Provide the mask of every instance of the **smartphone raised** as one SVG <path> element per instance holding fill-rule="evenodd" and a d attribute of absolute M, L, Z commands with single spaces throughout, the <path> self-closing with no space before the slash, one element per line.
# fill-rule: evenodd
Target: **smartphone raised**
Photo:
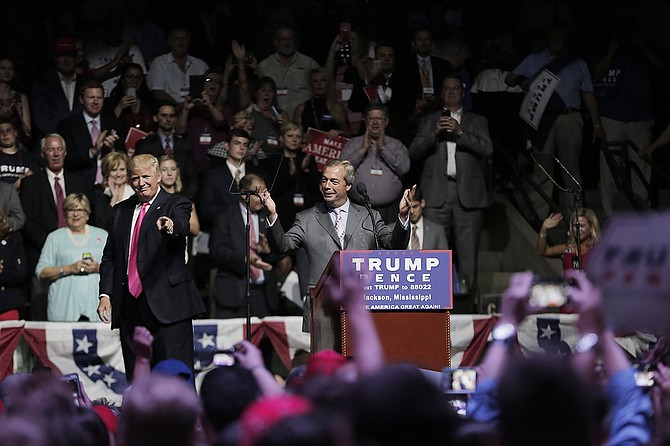
<path fill-rule="evenodd" d="M 544 279 L 539 277 L 535 277 L 530 292 L 528 300 L 528 305 L 532 308 L 559 308 L 567 304 L 569 300 L 570 288 L 570 284 L 566 281 L 554 279 Z"/>
<path fill-rule="evenodd" d="M 82 397 L 79 377 L 77 373 L 70 373 L 72 374 L 63 375 L 61 378 L 69 388 L 72 394 L 73 399 L 76 401 L 80 400 Z"/>
<path fill-rule="evenodd" d="M 473 367 L 463 367 L 461 368 L 445 368 L 442 372 L 442 379 L 441 388 L 443 393 L 448 394 L 459 394 L 472 393 L 476 390 L 477 382 L 477 370 Z"/>
<path fill-rule="evenodd" d="M 189 96 L 193 99 L 201 98 L 204 89 L 205 77 L 204 75 L 190 75 L 189 78 Z"/>

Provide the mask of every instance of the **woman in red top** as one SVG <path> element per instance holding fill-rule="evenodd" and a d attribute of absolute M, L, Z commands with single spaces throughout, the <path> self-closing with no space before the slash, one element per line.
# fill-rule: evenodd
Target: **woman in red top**
<path fill-rule="evenodd" d="M 539 233 L 539 238 L 537 242 L 537 253 L 542 256 L 549 257 L 562 257 L 563 260 L 564 270 L 575 269 L 585 270 L 587 266 L 590 251 L 597 242 L 600 236 L 600 225 L 596 216 L 592 210 L 585 208 L 580 208 L 577 212 L 573 212 L 571 216 L 571 223 L 568 235 L 568 239 L 566 243 L 548 246 L 547 239 L 547 231 L 558 226 L 564 217 L 559 213 L 552 213 L 543 223 Z M 580 226 L 579 231 L 579 236 L 582 257 L 581 268 L 579 266 L 576 241 L 574 232 L 576 229 L 577 218 Z"/>

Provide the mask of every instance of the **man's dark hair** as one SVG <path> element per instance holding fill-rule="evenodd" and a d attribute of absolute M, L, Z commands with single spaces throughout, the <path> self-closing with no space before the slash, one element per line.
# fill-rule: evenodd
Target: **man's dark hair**
<path fill-rule="evenodd" d="M 246 369 L 238 365 L 227 367 L 219 367 L 206 374 L 201 386 L 200 397 L 206 417 L 213 428 L 220 432 L 239 418 L 246 407 L 257 398 L 260 392 L 253 375 Z"/>
<path fill-rule="evenodd" d="M 0 125 L 3 124 L 8 124 L 12 125 L 13 129 L 16 130 L 18 129 L 18 123 L 16 119 L 13 115 L 7 115 L 3 116 L 0 116 Z"/>
<path fill-rule="evenodd" d="M 234 128 L 230 130 L 228 137 L 228 142 L 232 141 L 234 137 L 239 137 L 244 138 L 250 141 L 252 139 L 247 131 L 243 129 Z"/>
<path fill-rule="evenodd" d="M 96 80 L 86 80 L 82 85 L 80 89 L 80 96 L 84 98 L 85 91 L 88 89 L 101 89 L 104 93 L 104 88 L 102 84 L 98 81 Z"/>

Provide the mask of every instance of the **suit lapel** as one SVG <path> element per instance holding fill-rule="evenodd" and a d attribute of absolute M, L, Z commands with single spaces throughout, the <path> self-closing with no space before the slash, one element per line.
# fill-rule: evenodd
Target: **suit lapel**
<path fill-rule="evenodd" d="M 352 237 L 353 233 L 355 229 L 362 225 L 362 220 L 367 216 L 367 212 L 365 213 L 362 212 L 362 208 L 350 202 L 349 213 L 347 220 L 347 224 L 345 232 L 344 248 L 346 249 Z"/>
<path fill-rule="evenodd" d="M 340 249 L 345 249 L 340 244 L 339 238 L 336 231 L 329 212 L 327 207 L 325 203 L 321 203 L 317 208 L 316 220 L 331 237 L 335 241 L 336 245 L 340 247 Z M 346 234 L 345 236 L 345 246 L 346 244 Z"/>
<path fill-rule="evenodd" d="M 140 230 L 140 240 L 144 240 L 150 227 L 155 224 L 156 221 L 160 215 L 166 215 L 164 208 L 167 202 L 168 194 L 163 189 L 159 187 L 159 192 L 154 201 L 147 211 L 143 220 Z"/>

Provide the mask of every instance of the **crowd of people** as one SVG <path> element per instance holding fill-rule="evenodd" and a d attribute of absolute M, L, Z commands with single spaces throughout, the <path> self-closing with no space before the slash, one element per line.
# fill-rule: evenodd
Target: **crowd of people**
<path fill-rule="evenodd" d="M 198 2 L 180 22 L 166 23 L 151 14 L 151 1 L 126 1 L 121 9 L 91 8 L 79 16 L 66 8 L 48 35 L 25 44 L 42 43 L 40 71 L 11 45 L 0 47 L 0 320 L 102 321 L 119 330 L 129 383 L 122 410 L 89 400 L 79 383 L 73 393 L 45 369 L 29 375 L 13 375 L 0 386 L 6 416 L 0 416 L 0 444 L 229 444 L 252 445 L 309 444 L 533 444 L 541 437 L 550 444 L 645 444 L 670 442 L 670 373 L 663 363 L 655 364 L 657 381 L 650 394 L 635 386 L 630 360 L 619 350 L 606 326 L 599 290 L 580 274 L 600 236 L 600 224 L 593 210 L 571 206 L 573 184 L 594 179 L 580 164 L 589 148 L 630 141 L 617 155 L 638 167 L 630 185 L 636 198 L 648 207 L 651 170 L 645 159 L 669 141 L 670 130 L 654 127 L 654 80 L 665 70 L 663 41 L 633 25 L 633 11 L 621 6 L 597 27 L 603 33 L 591 47 L 573 38 L 587 35 L 572 3 L 519 1 L 519 29 L 513 30 L 510 10 L 427 5 L 395 11 L 379 2 L 342 6 L 340 29 L 316 27 L 290 2 L 252 12 L 233 2 Z M 331 285 L 330 299 L 347 309 L 357 356 L 350 361 L 333 352 L 317 352 L 292 372 L 284 389 L 266 368 L 261 352 L 246 340 L 234 345 L 234 366 L 216 368 L 206 376 L 198 395 L 193 382 L 192 318 L 278 315 L 285 305 L 277 286 L 292 270 L 299 277 L 306 332 L 310 323 L 309 288 L 315 285 L 333 251 L 345 249 L 453 249 L 458 275 L 470 290 L 477 284 L 479 242 L 496 172 L 495 144 L 503 142 L 511 153 L 530 151 L 556 156 L 562 169 L 549 157 L 539 157 L 533 176 L 541 188 L 529 192 L 542 221 L 536 254 L 563 258 L 566 274 L 577 282 L 572 291 L 583 336 L 571 360 L 517 360 L 513 352 L 516 328 L 533 309 L 525 304 L 531 273 L 515 274 L 503 299 L 503 313 L 482 366 L 481 380 L 463 419 L 454 412 L 438 389 L 414 366 L 387 366 L 371 318 L 357 299 L 358 284 Z M 537 117 L 523 119 L 487 107 L 486 93 L 499 93 L 507 105 L 541 89 L 548 97 Z M 323 160 L 303 151 L 312 128 L 334 140 L 346 139 L 339 159 Z M 616 182 L 604 157 L 599 161 L 603 218 L 614 213 Z M 268 13 L 268 31 L 251 36 L 248 28 L 256 13 Z M 548 244 L 563 219 L 570 221 L 567 243 Z M 468 34 L 478 12 L 487 15 L 491 30 Z M 552 415 L 528 430 L 528 419 L 549 408 Z M 541 192 L 556 199 L 561 213 L 552 213 Z M 168 363 L 180 371 L 169 377 L 156 377 Z M 554 174 L 562 188 L 554 191 L 547 174 Z M 559 78 L 556 88 L 538 84 Z M 648 17 L 640 7 L 639 24 Z"/>

